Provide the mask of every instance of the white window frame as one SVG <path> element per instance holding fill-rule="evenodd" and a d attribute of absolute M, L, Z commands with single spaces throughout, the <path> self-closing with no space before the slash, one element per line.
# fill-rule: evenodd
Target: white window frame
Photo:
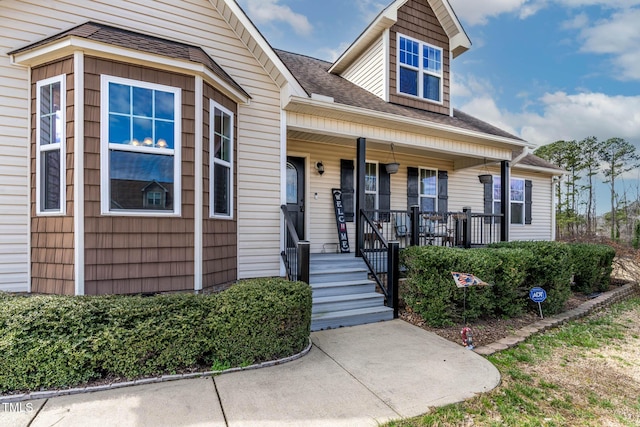
<path fill-rule="evenodd" d="M 370 161 L 366 160 L 365 163 L 365 196 L 368 194 L 375 196 L 374 210 L 378 210 L 379 206 L 379 185 L 380 171 L 379 162 L 375 161 Z M 375 191 L 366 189 L 367 185 L 366 184 L 366 169 L 368 164 L 376 165 L 376 187 Z M 365 209 L 364 205 L 362 208 Z"/>
<path fill-rule="evenodd" d="M 210 100 L 209 149 L 209 198 L 210 218 L 234 220 L 234 163 L 235 139 L 234 135 L 235 121 L 235 116 L 233 112 L 213 100 Z M 230 162 L 215 158 L 215 151 L 213 146 L 214 142 L 214 118 L 216 109 L 217 109 L 230 116 L 230 154 Z M 215 213 L 215 192 L 214 171 L 216 164 L 228 168 L 229 172 L 229 214 L 223 214 Z"/>
<path fill-rule="evenodd" d="M 441 105 L 445 104 L 444 103 L 444 53 L 442 48 L 436 46 L 405 35 L 397 32 L 396 49 L 396 93 L 400 95 L 407 96 L 416 99 Z M 414 42 L 418 43 L 419 47 L 418 54 L 418 68 L 413 66 L 401 63 L 400 58 L 400 42 L 402 38 Z M 400 91 L 400 69 L 404 67 L 418 72 L 418 96 Z M 431 75 L 440 78 L 439 93 L 439 100 L 428 99 L 424 95 L 424 74 Z M 429 70 L 424 67 L 424 48 L 427 47 L 439 51 L 441 59 L 440 73 Z"/>
<path fill-rule="evenodd" d="M 181 126 L 182 122 L 182 104 L 180 88 L 106 75 L 101 75 L 101 211 L 102 215 L 122 216 L 177 217 L 181 215 L 181 158 L 182 146 L 181 142 L 182 132 Z M 109 83 L 117 83 L 141 88 L 174 93 L 174 149 L 127 145 L 115 143 L 109 144 Z M 174 209 L 170 211 L 165 211 L 149 209 L 131 210 L 112 210 L 110 200 L 110 176 L 109 153 L 112 149 L 146 154 L 167 155 L 173 156 L 174 164 L 174 188 L 173 201 Z"/>
<path fill-rule="evenodd" d="M 66 215 L 66 83 L 66 75 L 64 74 L 41 80 L 36 83 L 36 186 L 36 212 L 38 216 L 57 215 Z M 41 125 L 41 87 L 60 83 L 60 112 L 62 125 L 60 129 L 61 135 L 60 142 L 41 145 L 41 138 L 42 134 Z M 59 195 L 60 205 L 59 209 L 54 209 L 46 210 L 42 204 L 42 195 L 43 190 L 42 185 L 42 173 L 41 154 L 50 151 L 59 151 L 60 165 L 60 193 Z"/>
<path fill-rule="evenodd" d="M 419 167 L 418 177 L 419 205 L 422 211 L 422 198 L 430 198 L 434 199 L 435 212 L 438 212 L 438 170 L 433 168 Z M 430 171 L 434 172 L 436 181 L 435 192 L 434 196 L 422 194 L 422 171 L 424 170 Z"/>
<path fill-rule="evenodd" d="M 526 194 L 526 184 L 525 179 L 512 177 L 510 178 L 509 195 L 509 220 L 511 225 L 525 225 L 525 220 L 526 214 L 525 210 Z M 511 190 L 511 181 L 521 181 L 523 185 L 523 201 L 513 200 L 513 196 Z M 495 206 L 496 202 L 501 202 L 500 198 L 496 199 L 495 196 L 496 186 L 496 182 L 501 180 L 501 176 L 493 176 L 492 191 L 493 198 L 492 203 L 492 210 L 494 214 L 498 214 L 501 212 L 495 212 Z M 520 222 L 512 222 L 514 221 L 512 205 L 521 203 L 522 207 L 522 217 Z"/>

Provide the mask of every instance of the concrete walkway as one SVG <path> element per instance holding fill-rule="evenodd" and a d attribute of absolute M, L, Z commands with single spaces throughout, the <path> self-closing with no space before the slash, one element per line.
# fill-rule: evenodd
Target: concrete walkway
<path fill-rule="evenodd" d="M 428 412 L 431 407 L 461 401 L 496 387 L 500 380 L 499 372 L 486 359 L 456 344 L 400 320 L 312 333 L 313 347 L 307 355 L 295 361 L 268 368 L 229 373 L 213 377 L 157 383 L 84 394 L 6 404 L 0 407 L 0 426 L 147 426 L 274 426 L 374 426 L 389 420 L 415 416 Z"/>

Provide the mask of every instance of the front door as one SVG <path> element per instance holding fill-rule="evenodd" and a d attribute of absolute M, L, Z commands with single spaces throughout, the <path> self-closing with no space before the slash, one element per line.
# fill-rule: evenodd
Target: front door
<path fill-rule="evenodd" d="M 297 157 L 287 157 L 286 180 L 286 189 L 287 207 L 300 240 L 304 240 L 305 235 L 304 224 L 305 198 L 305 159 Z"/>

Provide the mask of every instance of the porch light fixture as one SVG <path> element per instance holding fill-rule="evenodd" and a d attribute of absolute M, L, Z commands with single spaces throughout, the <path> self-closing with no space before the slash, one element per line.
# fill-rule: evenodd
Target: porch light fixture
<path fill-rule="evenodd" d="M 394 145 L 395 144 L 391 143 L 391 150 L 393 157 L 393 162 L 385 165 L 386 172 L 389 174 L 394 174 L 398 172 L 400 164 L 396 161 L 394 149 Z"/>
<path fill-rule="evenodd" d="M 324 166 L 322 161 L 318 161 L 317 163 L 316 161 L 315 167 L 319 174 L 320 175 L 322 176 L 325 171 Z"/>

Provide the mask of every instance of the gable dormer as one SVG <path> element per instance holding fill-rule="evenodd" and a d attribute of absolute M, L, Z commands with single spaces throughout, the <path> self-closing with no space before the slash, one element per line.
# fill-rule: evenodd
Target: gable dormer
<path fill-rule="evenodd" d="M 447 0 L 398 0 L 381 12 L 378 16 L 341 57 L 331 67 L 330 72 L 338 75 L 367 90 L 385 101 L 442 114 L 451 115 L 450 72 L 450 63 L 452 59 L 469 49 L 471 44 Z"/>

